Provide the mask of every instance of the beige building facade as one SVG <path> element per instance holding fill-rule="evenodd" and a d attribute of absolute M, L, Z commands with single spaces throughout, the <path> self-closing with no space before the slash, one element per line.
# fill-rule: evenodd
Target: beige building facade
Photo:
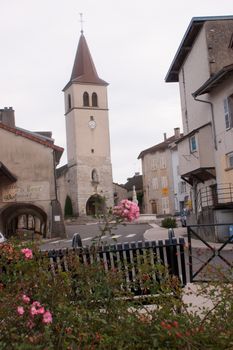
<path fill-rule="evenodd" d="M 70 80 L 64 89 L 66 129 L 67 149 L 68 164 L 57 172 L 59 196 L 63 209 L 68 195 L 71 200 L 73 209 L 74 216 L 91 215 L 96 213 L 97 207 L 101 206 L 104 198 L 108 207 L 113 206 L 113 191 L 112 170 L 110 148 L 109 121 L 108 112 L 107 83 L 103 80 L 99 78 L 85 38 L 81 31 L 78 47 Z"/>
<path fill-rule="evenodd" d="M 180 208 L 180 203 L 177 203 L 177 194 L 175 188 L 178 188 L 178 182 L 180 179 L 178 175 L 178 168 L 173 166 L 174 154 L 174 143 L 181 137 L 179 128 L 174 128 L 174 136 L 167 138 L 165 133 L 164 135 L 164 141 L 139 153 L 138 159 L 141 159 L 142 166 L 144 201 L 144 212 L 148 214 L 167 215 L 174 215 Z M 177 182 L 175 185 L 174 180 Z"/>
<path fill-rule="evenodd" d="M 57 199 L 57 193 L 55 173 L 55 168 L 58 163 L 63 152 L 63 148 L 56 146 L 50 132 L 31 132 L 15 126 L 14 110 L 11 107 L 0 110 L 0 230 L 8 237 L 12 235 L 23 233 L 30 236 L 37 233 L 45 237 L 59 236 L 65 236 L 65 230 L 58 200 Z"/>
<path fill-rule="evenodd" d="M 168 72 L 166 78 L 166 82 L 179 82 L 184 137 L 178 143 L 179 163 L 182 178 L 192 186 L 192 199 L 196 222 L 203 223 L 207 220 L 215 222 L 228 222 L 233 221 L 233 198 L 232 194 L 233 184 L 233 110 L 232 106 L 233 86 L 233 16 L 219 16 L 215 17 L 198 17 L 192 19 Z M 222 235 L 220 231 L 218 239 Z"/>

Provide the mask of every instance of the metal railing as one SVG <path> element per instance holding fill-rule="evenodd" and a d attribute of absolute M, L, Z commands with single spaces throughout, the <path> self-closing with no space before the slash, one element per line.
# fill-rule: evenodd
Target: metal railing
<path fill-rule="evenodd" d="M 207 282 L 220 279 L 223 280 L 225 279 L 229 281 L 229 276 L 232 282 L 232 274 L 230 277 L 229 272 L 231 273 L 233 265 L 232 253 L 233 233 L 233 223 L 226 223 L 222 224 L 211 224 L 193 225 L 187 226 L 188 236 L 188 254 L 190 282 Z M 205 231 L 211 228 L 215 232 L 220 229 L 224 229 L 227 233 L 224 240 L 220 243 L 217 244 L 209 241 L 205 238 Z M 193 244 L 194 239 L 199 244 Z M 230 247 L 226 248 L 230 243 Z"/>
<path fill-rule="evenodd" d="M 101 262 L 103 265 L 106 272 L 115 269 L 123 272 L 126 287 L 138 282 L 139 287 L 134 291 L 136 295 L 140 295 L 142 292 L 140 289 L 140 271 L 144 264 L 148 264 L 153 271 L 157 264 L 162 264 L 167 267 L 170 275 L 177 276 L 180 280 L 182 285 L 186 285 L 187 281 L 186 275 L 185 254 L 184 250 L 185 242 L 183 238 L 176 239 L 171 237 L 169 240 L 161 241 L 163 240 L 155 241 L 135 242 L 119 244 L 94 247 L 90 246 L 86 247 L 79 247 L 72 250 L 54 250 L 46 252 L 50 260 L 50 268 L 54 275 L 58 271 L 69 271 L 69 259 L 72 254 L 75 254 L 78 258 L 80 263 L 88 265 L 97 262 Z M 152 272 L 151 277 L 153 281 L 159 281 L 159 276 Z"/>
<path fill-rule="evenodd" d="M 231 183 L 223 183 L 221 184 L 217 184 L 205 187 L 200 189 L 197 194 L 197 211 L 201 212 L 204 207 L 215 207 L 221 205 L 225 205 L 231 203 L 233 203 L 233 184 Z"/>

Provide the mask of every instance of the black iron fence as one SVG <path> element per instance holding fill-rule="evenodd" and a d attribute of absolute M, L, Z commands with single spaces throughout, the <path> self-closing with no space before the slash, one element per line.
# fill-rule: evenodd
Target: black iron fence
<path fill-rule="evenodd" d="M 187 227 L 188 235 L 188 254 L 190 282 L 204 282 L 216 280 L 229 281 L 233 280 L 232 268 L 233 266 L 233 223 L 228 223 L 224 224 L 214 224 L 192 225 Z M 207 231 L 211 229 L 216 236 L 221 232 L 221 236 L 224 231 L 225 233 L 225 239 L 221 243 L 217 242 L 211 242 L 205 238 L 205 230 Z"/>
<path fill-rule="evenodd" d="M 155 281 L 159 282 L 160 276 L 155 272 L 157 264 L 161 264 L 167 267 L 169 274 L 178 277 L 182 285 L 187 284 L 184 246 L 185 248 L 185 242 L 183 238 L 176 239 L 172 238 L 169 240 L 150 241 L 140 242 L 136 242 L 95 247 L 81 247 L 70 250 L 54 250 L 47 252 L 50 262 L 51 271 L 55 274 L 59 271 L 69 271 L 69 258 L 73 253 L 79 258 L 79 262 L 87 265 L 97 262 L 101 262 L 103 265 L 106 272 L 115 269 L 123 273 L 126 288 L 137 285 L 134 291 L 138 295 L 146 293 L 140 287 L 143 276 L 141 269 L 147 264 L 150 268 L 151 273 L 150 278 Z"/>
<path fill-rule="evenodd" d="M 233 203 L 233 184 L 231 183 L 223 183 L 219 184 L 216 184 L 202 188 L 198 191 L 197 196 L 197 210 L 200 211 L 204 208 L 207 207 L 215 207 L 221 205 L 226 205 L 230 203 Z"/>

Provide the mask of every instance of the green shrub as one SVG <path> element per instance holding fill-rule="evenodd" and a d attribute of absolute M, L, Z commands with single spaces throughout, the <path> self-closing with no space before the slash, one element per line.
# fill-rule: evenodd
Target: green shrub
<path fill-rule="evenodd" d="M 165 228 L 176 228 L 177 226 L 176 219 L 171 217 L 166 217 L 168 218 L 164 218 L 161 222 L 161 226 Z"/>
<path fill-rule="evenodd" d="M 71 198 L 67 195 L 65 203 L 65 206 L 64 211 L 65 217 L 73 216 L 73 208 Z"/>

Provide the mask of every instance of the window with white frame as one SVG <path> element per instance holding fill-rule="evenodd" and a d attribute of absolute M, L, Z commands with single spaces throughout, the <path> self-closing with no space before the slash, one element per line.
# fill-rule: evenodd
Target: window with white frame
<path fill-rule="evenodd" d="M 159 188 L 158 179 L 159 178 L 155 177 L 153 178 L 152 179 L 152 189 L 157 190 Z"/>
<path fill-rule="evenodd" d="M 196 135 L 192 135 L 194 136 L 191 136 L 189 140 L 190 142 L 190 151 L 193 152 L 197 151 L 197 142 Z"/>
<path fill-rule="evenodd" d="M 180 181 L 178 185 L 180 195 L 181 194 L 182 194 L 186 192 L 186 182 L 184 181 Z"/>
<path fill-rule="evenodd" d="M 169 210 L 169 198 L 167 197 L 162 197 L 162 210 L 166 212 L 166 214 Z"/>
<path fill-rule="evenodd" d="M 167 188 L 168 186 L 168 181 L 167 176 L 162 176 L 161 178 L 161 182 L 162 188 Z"/>
<path fill-rule="evenodd" d="M 151 163 L 151 170 L 156 170 L 157 168 L 157 159 L 156 158 L 152 158 Z"/>
<path fill-rule="evenodd" d="M 227 168 L 233 168 L 233 152 L 231 152 L 226 155 L 227 159 Z"/>
<path fill-rule="evenodd" d="M 161 156 L 160 159 L 160 169 L 165 169 L 166 167 L 166 161 L 165 156 Z"/>
<path fill-rule="evenodd" d="M 232 95 L 225 99 L 224 100 L 224 110 L 225 122 L 225 126 L 226 130 L 232 128 L 233 124 L 233 95 Z"/>

